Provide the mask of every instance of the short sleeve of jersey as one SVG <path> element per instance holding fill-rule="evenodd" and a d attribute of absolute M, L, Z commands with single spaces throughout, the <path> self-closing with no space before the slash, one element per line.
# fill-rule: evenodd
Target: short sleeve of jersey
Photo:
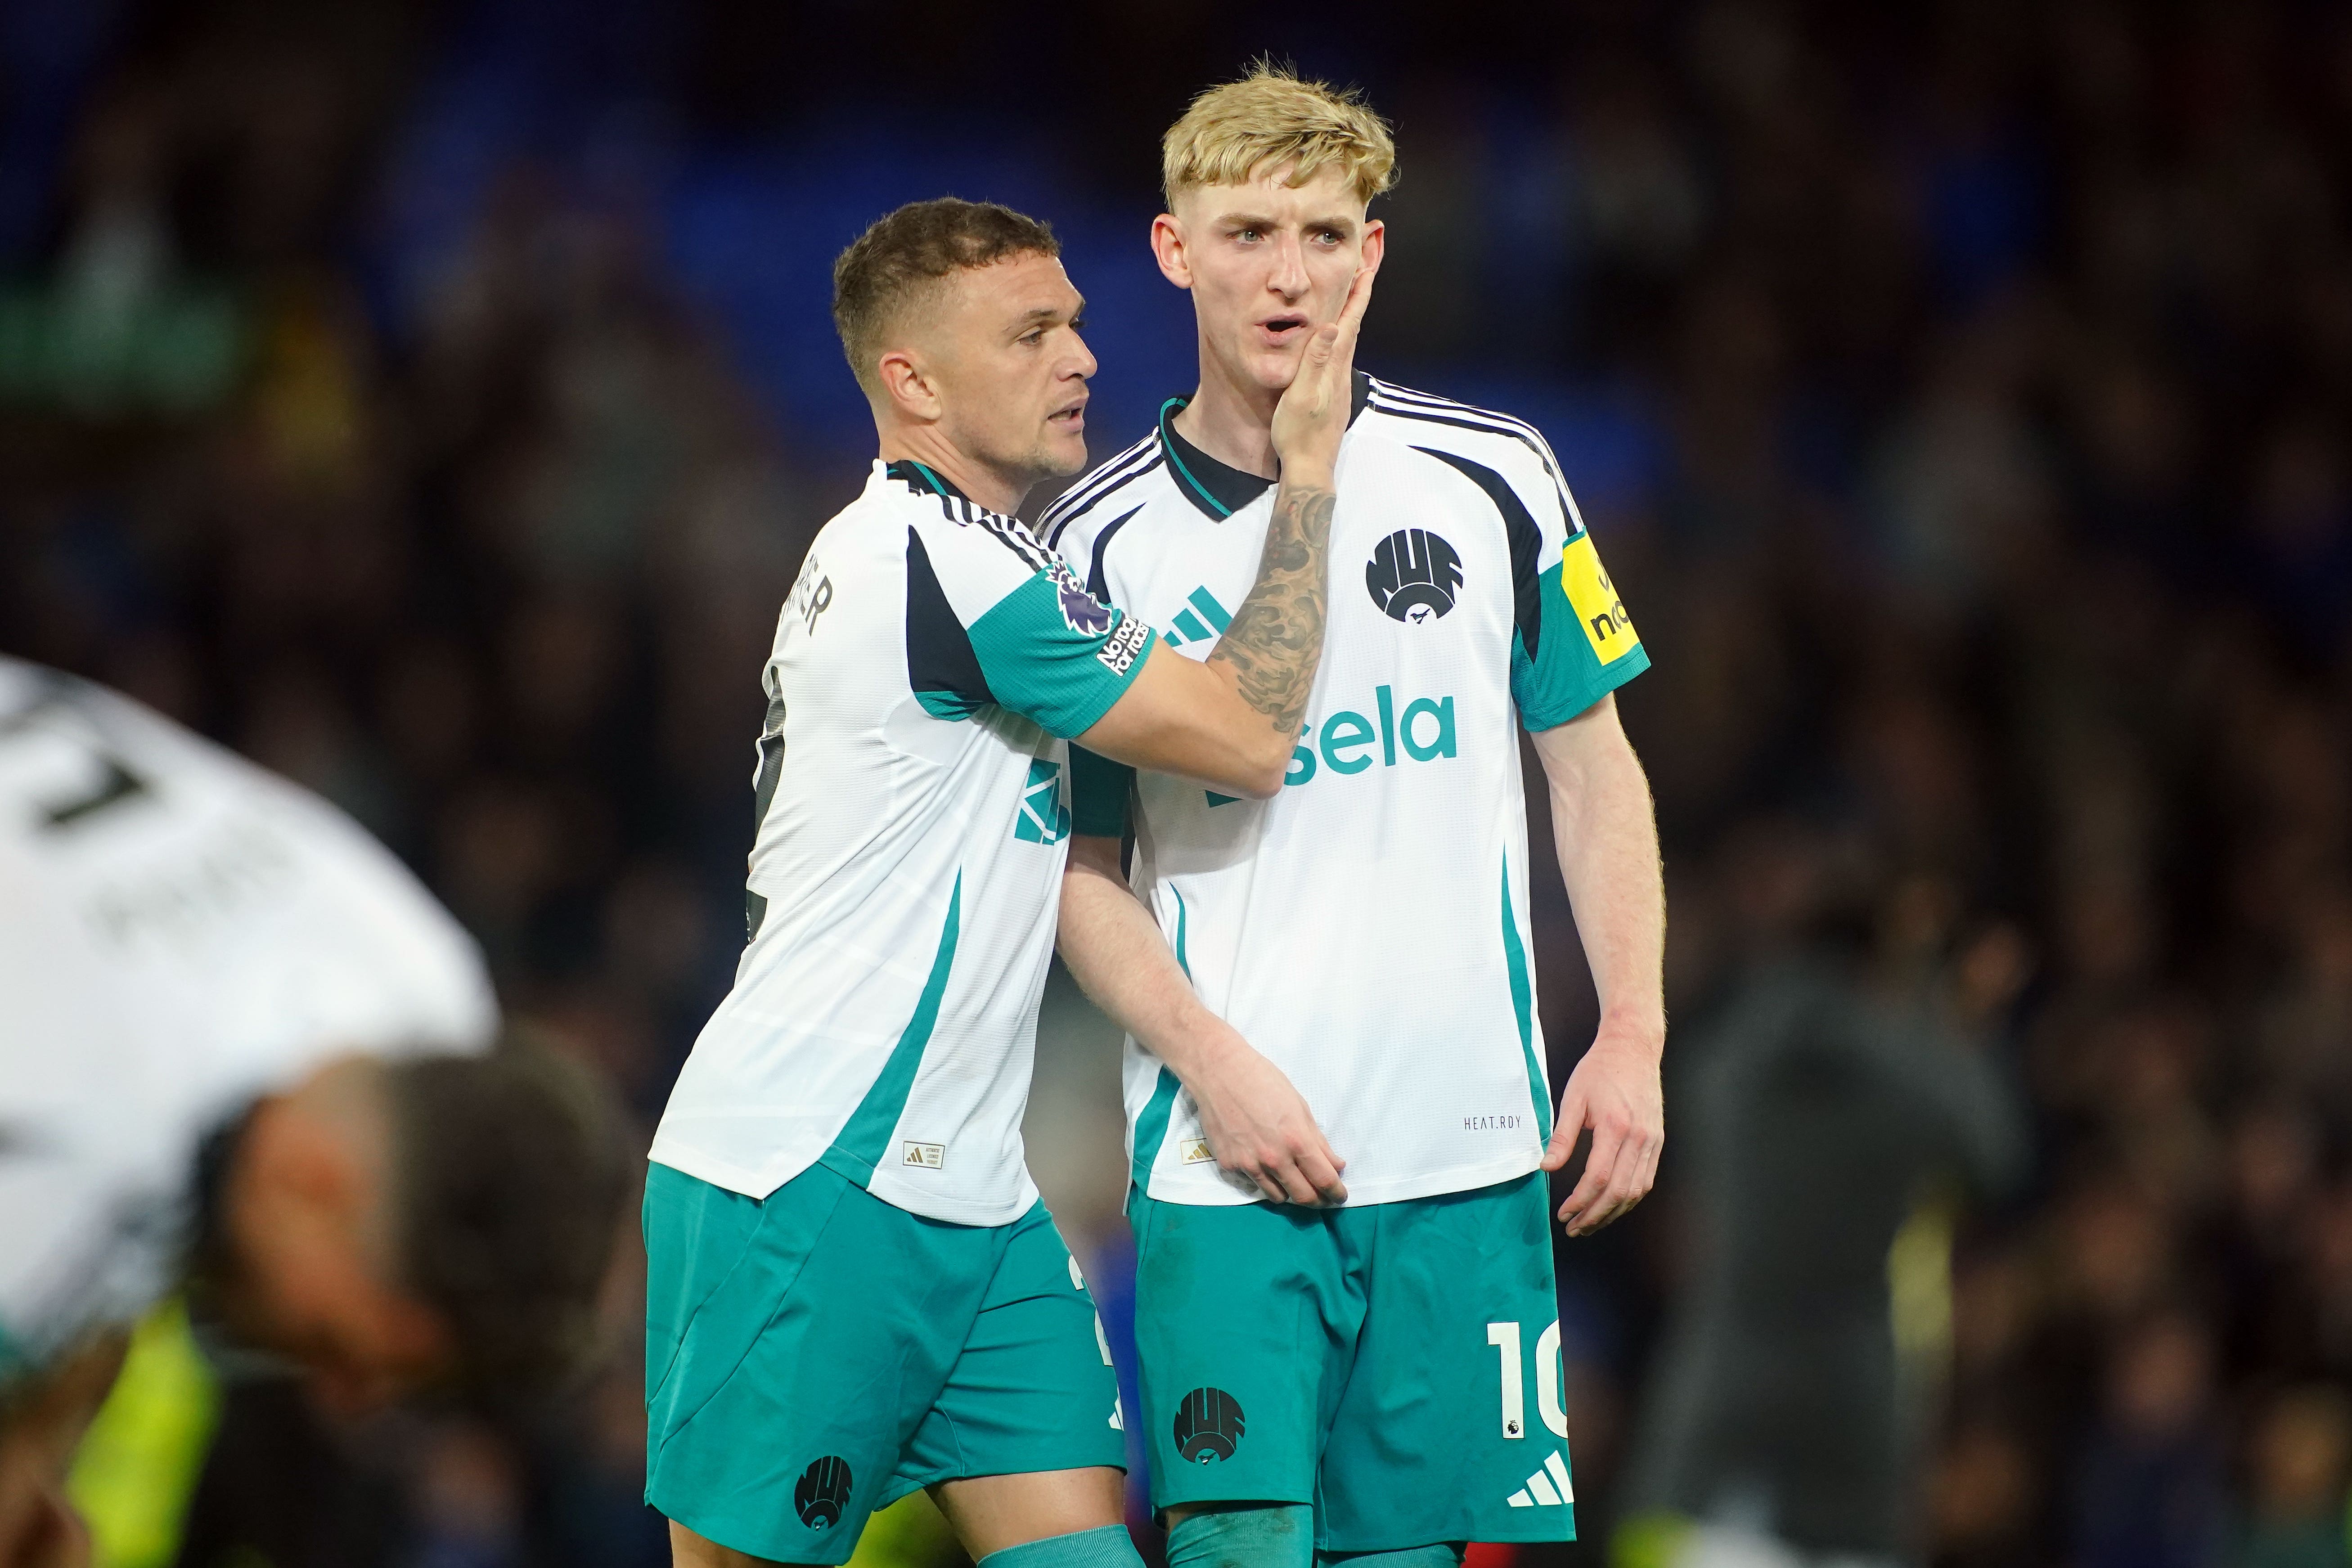
<path fill-rule="evenodd" d="M 909 684 L 923 706 L 936 717 L 956 720 L 990 702 L 1030 718 L 1052 733 L 1069 739 L 1092 727 L 1122 696 L 1142 668 L 1154 636 L 1150 626 L 1098 602 L 1066 563 L 1015 521 L 990 516 L 978 522 L 910 526 L 908 534 L 907 638 Z"/>
<path fill-rule="evenodd" d="M 1128 828 L 1136 769 L 1074 745 L 1069 752 L 1074 831 L 1087 837 L 1123 837 Z M 1118 596 L 1106 576 L 1106 564 L 1097 553 L 1098 529 L 1104 519 L 1101 510 L 1077 515 L 1056 526 L 1055 510 L 1049 508 L 1045 524 L 1058 548 L 1080 568 L 1088 568 L 1087 584 L 1092 594 L 1116 604 Z"/>
<path fill-rule="evenodd" d="M 1538 732 L 1569 721 L 1650 666 L 1637 632 L 1547 453 L 1539 468 L 1514 477 L 1511 489 L 1536 531 L 1532 541 L 1519 521 L 1512 553 L 1517 599 L 1510 686 L 1525 728 Z"/>

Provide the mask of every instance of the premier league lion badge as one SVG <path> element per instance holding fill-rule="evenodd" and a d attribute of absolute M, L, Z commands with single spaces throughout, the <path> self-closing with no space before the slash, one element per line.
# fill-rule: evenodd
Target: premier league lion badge
<path fill-rule="evenodd" d="M 1110 630 L 1114 620 L 1113 613 L 1094 597 L 1067 564 L 1057 558 L 1046 568 L 1056 589 L 1061 616 L 1073 631 L 1088 636 L 1099 636 Z"/>

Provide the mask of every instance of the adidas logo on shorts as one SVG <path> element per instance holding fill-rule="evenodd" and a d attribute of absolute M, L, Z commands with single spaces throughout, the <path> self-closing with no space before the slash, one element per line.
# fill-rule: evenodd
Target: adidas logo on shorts
<path fill-rule="evenodd" d="M 1559 1506 L 1573 1502 L 1573 1491 L 1569 1472 L 1559 1452 L 1556 1450 L 1545 1458 L 1544 1466 L 1528 1478 L 1525 1487 L 1510 1495 L 1507 1501 L 1510 1507 Z"/>

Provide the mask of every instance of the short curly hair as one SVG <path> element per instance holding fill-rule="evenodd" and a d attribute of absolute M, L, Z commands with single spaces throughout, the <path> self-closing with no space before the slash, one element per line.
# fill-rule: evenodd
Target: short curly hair
<path fill-rule="evenodd" d="M 1061 248 L 1049 226 L 1000 205 L 947 196 L 908 204 L 879 218 L 840 255 L 835 263 L 833 316 L 852 370 L 869 396 L 879 395 L 877 364 L 887 338 L 911 307 L 923 302 L 949 275 L 1030 253 L 1057 258 Z"/>
<path fill-rule="evenodd" d="M 599 1306 L 635 1166 L 626 1115 L 603 1077 L 528 1031 L 512 1031 L 484 1057 L 429 1056 L 386 1063 L 384 1081 L 392 1118 L 399 1272 L 403 1283 L 445 1319 L 456 1345 L 455 1393 L 494 1405 L 552 1392 L 588 1368 L 603 1349 Z"/>
<path fill-rule="evenodd" d="M 1163 137 L 1163 189 L 1171 206 L 1181 191 L 1204 185 L 1240 184 L 1288 164 L 1288 185 L 1303 185 L 1327 167 L 1338 165 L 1359 200 L 1366 204 L 1395 184 L 1396 148 L 1389 127 L 1355 89 L 1338 89 L 1322 81 L 1305 82 L 1286 68 L 1262 59 L 1243 79 L 1202 91 Z"/>

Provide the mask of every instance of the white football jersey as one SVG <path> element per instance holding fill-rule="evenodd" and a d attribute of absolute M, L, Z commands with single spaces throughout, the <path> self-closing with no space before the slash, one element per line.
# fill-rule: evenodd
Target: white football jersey
<path fill-rule="evenodd" d="M 1123 695 L 1150 652 L 1150 628 L 1106 607 L 1023 524 L 974 505 L 919 463 L 876 467 L 862 495 L 819 531 L 784 608 L 762 682 L 770 701 L 754 775 L 756 829 L 748 880 L 748 940 L 732 989 L 703 1030 L 677 1080 L 650 1152 L 655 1162 L 758 1199 L 820 1161 L 888 1202 L 926 1216 L 978 1226 L 1010 1223 L 1036 1200 L 1019 1136 L 1070 827 L 1066 739 L 1089 728 Z"/>
<path fill-rule="evenodd" d="M 1528 952 L 1528 844 L 1517 731 L 1566 722 L 1648 665 L 1541 436 L 1523 422 L 1358 376 L 1355 414 L 1339 452 L 1326 647 L 1286 787 L 1270 802 L 1234 798 L 1076 753 L 1076 831 L 1136 837 L 1132 879 L 1204 1002 L 1291 1077 L 1340 1157 L 1351 1205 L 1373 1204 L 1485 1186 L 1535 1169 L 1550 1130 L 1547 1072 Z M 1185 656 L 1205 658 L 1255 578 L 1275 486 L 1212 460 L 1172 431 L 1171 399 L 1153 435 L 1097 469 L 1046 510 L 1039 528 L 1088 578 L 1089 589 L 1153 625 Z M 1133 1180 L 1156 1200 L 1242 1204 L 1258 1194 L 1215 1165 L 1191 1097 L 1155 1056 L 1129 1038 L 1124 1072 Z"/>
<path fill-rule="evenodd" d="M 496 1002 L 476 944 L 390 852 L 335 808 L 115 693 L 39 667 L 0 658 L 0 1379 L 44 1360 L 89 1328 L 133 1318 L 170 1286 L 187 1240 L 197 1147 L 261 1095 L 290 1085 L 335 1054 L 480 1050 L 496 1032 Z"/>

